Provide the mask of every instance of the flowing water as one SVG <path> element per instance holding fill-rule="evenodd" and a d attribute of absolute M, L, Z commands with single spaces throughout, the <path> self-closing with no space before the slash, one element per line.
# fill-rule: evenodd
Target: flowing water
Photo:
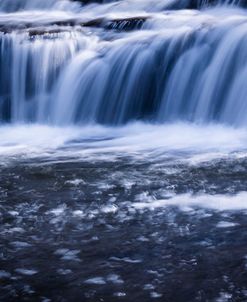
<path fill-rule="evenodd" d="M 0 0 L 0 265 L 0 301 L 107 301 L 168 301 L 247 301 L 247 84 L 247 1 L 160 0 L 78 1 L 60 0 Z"/>

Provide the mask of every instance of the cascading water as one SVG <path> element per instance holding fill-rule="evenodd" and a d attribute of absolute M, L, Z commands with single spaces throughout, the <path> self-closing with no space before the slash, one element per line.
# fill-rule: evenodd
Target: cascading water
<path fill-rule="evenodd" d="M 218 8 L 200 11 L 188 11 L 178 10 L 169 12 L 163 9 L 170 6 L 175 1 L 137 1 L 87 5 L 83 7 L 74 2 L 49 0 L 45 1 L 21 1 L 13 2 L 21 9 L 38 9 L 34 14 L 22 11 L 14 14 L 3 13 L 0 17 L 2 32 L 0 37 L 1 49 L 1 105 L 0 116 L 2 121 L 21 122 L 32 122 L 58 124 L 69 124 L 93 122 L 111 124 L 120 124 L 133 120 L 148 120 L 161 123 L 176 120 L 201 121 L 205 122 L 216 121 L 237 125 L 246 124 L 245 86 L 242 82 L 247 65 L 245 54 L 246 48 L 247 17 L 245 11 L 237 8 Z M 61 10 L 65 2 L 71 5 L 71 12 Z M 12 8 L 4 1 L 0 1 L 0 7 Z M 44 14 L 40 9 L 53 8 Z M 75 3 L 78 10 L 73 11 Z M 204 4 L 200 0 L 197 5 Z M 239 1 L 229 1 L 234 4 Z"/>
<path fill-rule="evenodd" d="M 247 171 L 247 0 L 21 0 L 0 0 L 0 275 L 0 300 L 6 302 L 20 301 L 95 302 L 99 301 L 174 302 L 216 302 L 247 301 L 247 251 L 246 247 Z"/>
<path fill-rule="evenodd" d="M 18 0 L 4 0 L 0 2 L 0 11 L 7 12 L 11 12 L 25 10 L 37 10 L 48 9 L 46 10 L 53 9 L 57 9 L 55 8 L 62 9 L 66 9 L 73 8 L 73 4 L 68 0 Z"/>

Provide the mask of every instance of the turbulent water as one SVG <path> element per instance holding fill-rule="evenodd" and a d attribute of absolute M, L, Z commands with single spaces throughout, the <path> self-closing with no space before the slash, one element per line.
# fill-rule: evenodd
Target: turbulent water
<path fill-rule="evenodd" d="M 246 245 L 247 193 L 247 14 L 247 1 L 170 0 L 70 1 L 66 0 L 0 0 L 0 268 L 0 301 L 107 301 L 159 301 L 164 302 L 179 301 L 247 301 L 247 249 Z"/>

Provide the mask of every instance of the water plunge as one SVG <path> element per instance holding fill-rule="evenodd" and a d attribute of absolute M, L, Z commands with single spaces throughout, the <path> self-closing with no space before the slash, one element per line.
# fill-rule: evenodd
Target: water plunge
<path fill-rule="evenodd" d="M 48 123 L 58 125 L 85 123 L 121 124 L 134 120 L 145 120 L 157 123 L 178 120 L 205 122 L 217 121 L 234 125 L 242 125 L 246 124 L 247 108 L 245 104 L 246 86 L 243 82 L 247 68 L 246 51 L 247 16 L 244 9 L 221 6 L 201 11 L 176 10 L 172 11 L 163 10 L 175 1 L 161 1 L 152 7 L 153 1 L 121 1 L 116 3 L 94 4 L 82 6 L 75 2 L 47 0 L 37 1 L 14 2 L 17 8 L 23 11 L 10 14 L 5 12 L 0 15 L 0 79 L 0 117 L 2 121 Z M 119 14 L 129 6 L 135 11 L 125 11 L 124 17 Z M 0 1 L 0 7 L 4 10 L 7 1 Z M 72 9 L 67 12 L 63 9 L 68 6 Z M 37 9 L 32 13 L 26 9 Z M 235 5 L 240 2 L 229 1 Z M 42 9 L 48 11 L 44 16 Z M 7 4 L 7 8 L 15 8 Z M 210 4 L 205 0 L 204 5 Z"/>

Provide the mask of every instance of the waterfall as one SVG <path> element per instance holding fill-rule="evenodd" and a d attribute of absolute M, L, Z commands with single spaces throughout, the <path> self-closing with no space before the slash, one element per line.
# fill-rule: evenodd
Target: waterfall
<path fill-rule="evenodd" d="M 75 8 L 76 6 L 77 5 L 69 0 L 1 0 L 0 3 L 0 12 L 10 12 L 28 10 L 42 10 L 57 9 L 61 9 L 65 10 Z"/>
<path fill-rule="evenodd" d="M 130 120 L 143 119 L 158 122 L 178 120 L 201 121 L 205 122 L 216 121 L 235 124 L 246 124 L 247 109 L 245 98 L 247 91 L 243 81 L 247 66 L 246 52 L 247 48 L 247 24 L 236 23 L 233 28 L 227 31 L 223 28 L 208 31 L 204 29 L 200 32 L 185 28 L 180 31 L 163 32 L 164 36 L 158 33 L 138 35 L 115 42 L 106 53 L 87 56 L 81 55 L 75 58 L 62 75 L 56 97 L 55 108 L 63 108 L 63 112 L 59 109 L 54 112 L 54 122 L 63 123 L 68 123 L 94 121 L 101 123 L 114 124 L 120 124 Z M 68 90 L 73 86 L 73 91 Z"/>
<path fill-rule="evenodd" d="M 11 1 L 0 0 L 0 9 L 11 11 L 0 14 L 0 122 L 23 123 L 27 122 L 60 125 L 95 123 L 117 125 L 136 120 L 142 120 L 157 123 L 162 123 L 180 120 L 208 123 L 213 121 L 236 125 L 243 125 L 247 123 L 246 86 L 244 80 L 247 74 L 247 17 L 245 9 L 236 7 L 244 1 L 218 1 L 215 8 L 206 7 L 214 1 L 181 1 L 181 10 L 166 10 L 175 0 L 158 1 L 146 0 L 129 1 L 125 0 L 116 2 L 106 1 L 102 4 L 82 4 L 78 2 L 54 0 Z M 185 7 L 190 3 L 205 7 L 201 10 L 182 10 L 182 3 Z M 66 6 L 72 9 L 67 11 Z"/>
<path fill-rule="evenodd" d="M 124 6 L 129 5 L 127 6 L 140 7 L 148 7 L 151 9 L 156 7 L 163 8 L 198 8 L 200 7 L 218 4 L 222 5 L 223 4 L 246 5 L 246 0 L 166 0 L 156 1 L 136 0 L 134 1 L 124 0 L 69 0 L 0 0 L 0 11 L 10 12 L 14 11 L 23 10 L 31 10 L 36 9 L 40 10 L 57 9 L 62 9 L 66 10 L 78 7 L 79 4 L 83 4 L 83 5 L 96 3 L 103 4 L 114 4 L 118 2 Z"/>

